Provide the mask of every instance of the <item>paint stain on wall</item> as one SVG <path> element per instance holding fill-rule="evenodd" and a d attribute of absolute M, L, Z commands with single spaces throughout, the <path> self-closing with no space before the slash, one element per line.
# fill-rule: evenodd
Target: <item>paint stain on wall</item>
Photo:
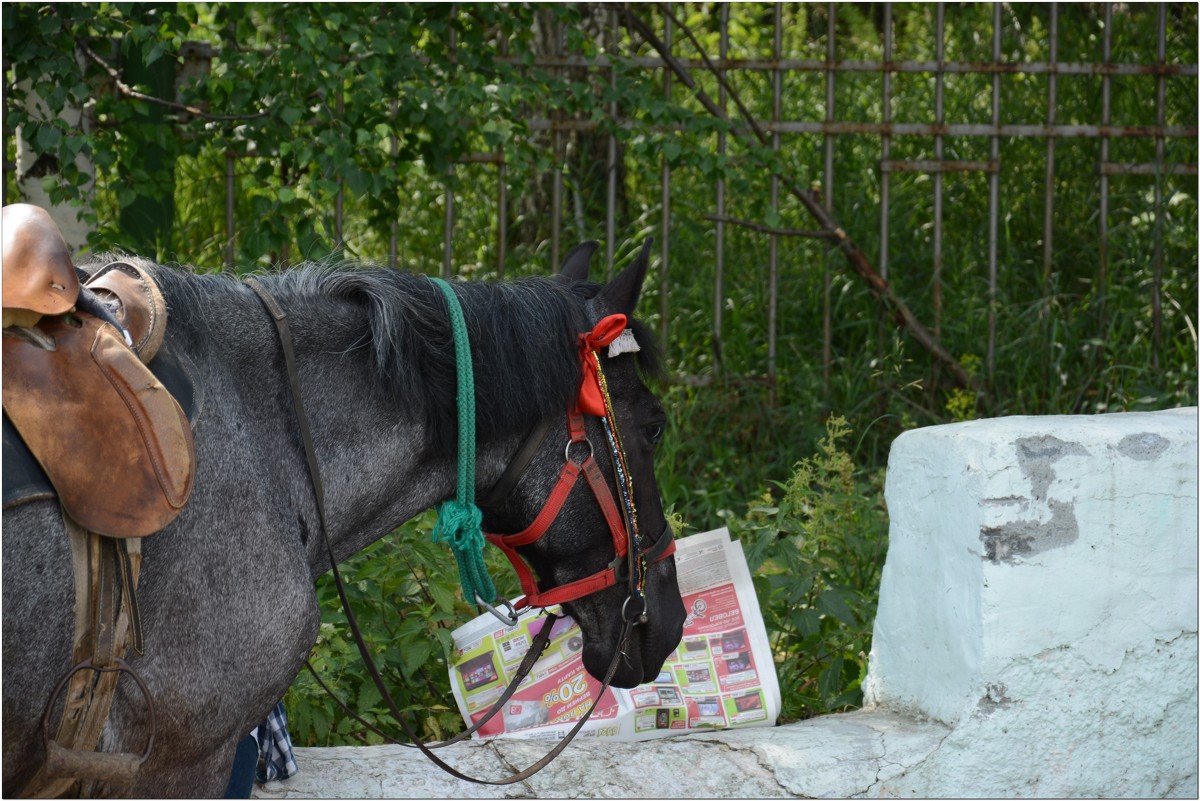
<path fill-rule="evenodd" d="M 983 558 L 994 563 L 1016 564 L 1019 560 L 1053 549 L 1070 545 L 1078 539 L 1079 529 L 1073 504 L 1047 497 L 1048 489 L 1056 478 L 1054 463 L 1065 456 L 1089 454 L 1080 443 L 1062 441 L 1051 434 L 1017 439 L 1016 450 L 1019 468 L 1030 482 L 1032 501 L 1044 503 L 1050 514 L 1049 520 L 1028 519 L 1012 521 L 999 526 L 981 528 L 980 539 L 983 545 Z"/>

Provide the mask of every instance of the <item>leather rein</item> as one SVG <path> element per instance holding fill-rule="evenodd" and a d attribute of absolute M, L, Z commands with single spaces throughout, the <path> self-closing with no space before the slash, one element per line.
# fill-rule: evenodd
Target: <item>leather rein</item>
<path fill-rule="evenodd" d="M 307 667 L 327 693 L 351 716 L 390 743 L 418 748 L 442 770 L 462 780 L 485 785 L 508 785 L 524 780 L 549 764 L 577 735 L 610 685 L 634 627 L 649 621 L 644 589 L 648 566 L 674 553 L 675 541 L 667 525 L 648 549 L 636 535 L 636 513 L 632 506 L 632 487 L 617 429 L 605 415 L 604 423 L 613 458 L 622 503 L 618 506 L 599 468 L 578 406 L 568 413 L 569 440 L 564 453 L 565 463 L 544 507 L 526 529 L 511 535 L 486 534 L 488 540 L 502 549 L 516 570 L 525 596 L 514 605 L 504 602 L 514 613 L 508 620 L 488 604 L 482 604 L 507 623 L 515 625 L 516 610 L 559 604 L 585 596 L 626 580 L 630 591 L 622 608 L 623 631 L 597 696 L 585 714 L 551 751 L 528 767 L 500 780 L 483 780 L 463 774 L 439 758 L 433 751 L 465 740 L 499 712 L 531 670 L 550 642 L 551 629 L 558 616 L 549 612 L 506 691 L 480 720 L 453 738 L 439 743 L 424 743 L 399 710 L 369 652 L 349 602 L 328 535 L 323 488 L 308 420 L 303 406 L 287 314 L 263 284 L 252 276 L 245 281 L 261 300 L 276 325 L 283 352 L 294 408 L 314 491 L 321 530 L 341 604 L 362 659 L 379 693 L 412 743 L 402 743 L 380 731 L 339 700 L 307 661 Z M 584 476 L 600 506 L 611 533 L 616 556 L 606 568 L 586 578 L 539 593 L 531 570 L 515 548 L 534 542 L 549 530 L 580 475 Z M 549 418 L 534 429 L 483 502 L 487 504 L 505 496 L 520 479 L 549 432 Z M 580 335 L 581 358 L 599 360 L 595 350 L 619 334 L 617 330 L 606 341 L 593 333 Z M 571 459 L 572 447 L 587 445 L 587 454 L 581 462 Z M 606 386 L 601 372 L 599 382 L 605 398 L 605 411 L 609 411 Z M 639 606 L 629 610 L 631 600 L 636 600 Z"/>

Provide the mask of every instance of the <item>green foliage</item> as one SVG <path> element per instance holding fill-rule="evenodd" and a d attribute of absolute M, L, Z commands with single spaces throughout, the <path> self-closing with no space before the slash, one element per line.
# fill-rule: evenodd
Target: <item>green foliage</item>
<path fill-rule="evenodd" d="M 887 519 L 882 500 L 882 475 L 859 472 L 843 444 L 851 432 L 844 418 L 831 416 L 826 424 L 826 436 L 818 444 L 819 453 L 798 462 L 790 480 L 777 483 L 780 498 L 770 490 L 749 507 L 745 518 L 728 523 L 743 544 L 772 645 L 783 698 L 782 719 L 794 720 L 862 705 L 861 681 L 865 678 L 880 577 L 886 551 Z"/>
<path fill-rule="evenodd" d="M 427 511 L 339 566 L 347 593 L 365 640 L 385 680 L 385 684 L 409 723 L 427 740 L 444 739 L 462 730 L 463 723 L 451 693 L 448 673 L 452 630 L 478 613 L 462 601 L 457 567 L 448 547 L 431 541 L 435 515 Z M 406 740 L 362 663 L 330 573 L 316 582 L 322 618 L 320 635 L 309 661 L 333 692 L 369 722 L 396 739 Z M 338 745 L 379 744 L 382 739 L 345 714 L 305 670 L 300 673 L 284 699 L 293 738 L 300 745 Z M 496 549 L 488 549 L 488 569 L 502 595 L 513 598 L 517 592 L 511 569 Z"/>
<path fill-rule="evenodd" d="M 599 106 L 599 97 L 571 91 L 562 76 L 520 65 L 533 63 L 530 15 L 496 5 L 347 4 L 335 8 L 307 3 L 167 4 L 145 7 L 105 3 L 55 6 L 21 3 L 5 7 L 3 43 L 17 81 L 6 98 L 5 130 L 10 146 L 19 129 L 30 148 L 55 160 L 45 183 L 55 203 L 77 199 L 90 179 L 73 160 L 80 153 L 93 161 L 97 183 L 88 218 L 98 226 L 93 247 L 132 246 L 112 224 L 119 211 L 141 198 L 162 198 L 172 185 L 166 172 L 145 169 L 145 148 L 152 143 L 175 168 L 180 210 L 172 241 L 161 244 L 157 255 L 215 267 L 225 244 L 223 202 L 226 152 L 238 155 L 235 220 L 238 265 L 325 257 L 340 246 L 351 252 L 381 252 L 379 232 L 414 210 L 421 230 L 435 231 L 446 190 L 460 190 L 464 183 L 452 164 L 467 152 L 505 148 L 509 173 L 516 183 L 550 167 L 542 151 L 526 138 L 525 111 L 531 104 L 561 106 L 565 114 Z M 105 70 L 119 70 L 134 51 L 150 63 L 165 59 L 177 63 L 184 75 L 178 102 L 139 84 L 118 88 Z M 94 128 L 70 128 L 61 113 L 93 102 Z M 333 209 L 340 199 L 358 231 L 337 232 Z M 173 135 L 146 113 L 170 111 Z M 563 6 L 552 13 L 568 24 L 577 11 Z M 502 41 L 512 58 L 497 61 L 495 50 Z M 420 250 L 436 250 L 437 232 Z"/>

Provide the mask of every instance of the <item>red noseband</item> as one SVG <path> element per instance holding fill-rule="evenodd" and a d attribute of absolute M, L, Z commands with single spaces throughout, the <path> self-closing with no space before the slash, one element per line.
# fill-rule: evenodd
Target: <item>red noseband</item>
<path fill-rule="evenodd" d="M 570 434 L 566 460 L 557 481 L 546 502 L 530 526 L 519 532 L 507 535 L 485 534 L 487 540 L 503 551 L 516 571 L 525 597 L 514 606 L 518 609 L 529 607 L 543 607 L 575 600 L 614 585 L 623 578 L 620 574 L 630 550 L 630 538 L 616 503 L 591 450 L 591 445 L 585 433 L 583 416 L 576 411 L 568 415 Z M 531 568 L 517 551 L 517 547 L 533 543 L 545 534 L 553 523 L 582 473 L 600 507 L 612 536 L 616 557 L 607 567 L 587 577 L 539 593 Z M 653 563 L 675 553 L 675 541 L 668 528 L 662 532 L 658 540 L 644 555 Z M 570 452 L 578 447 L 576 443 L 587 446 L 587 456 L 581 463 L 571 459 Z"/>
<path fill-rule="evenodd" d="M 579 335 L 579 348 L 582 370 L 582 381 L 576 405 L 567 415 L 570 438 L 566 447 L 564 465 L 546 502 L 532 523 L 522 531 L 509 535 L 485 534 L 486 538 L 505 553 L 517 573 L 525 597 L 516 604 L 516 608 L 549 606 L 579 599 L 628 579 L 631 597 L 641 597 L 646 567 L 675 553 L 674 537 L 667 526 L 649 548 L 644 548 L 636 532 L 636 513 L 632 507 L 632 483 L 625 473 L 624 454 L 615 425 L 597 350 L 612 343 L 626 327 L 627 317 L 619 314 L 602 318 L 591 332 Z M 607 567 L 584 578 L 539 593 L 532 571 L 516 549 L 534 542 L 546 533 L 557 517 L 580 475 L 584 477 L 599 505 L 612 537 L 615 557 Z M 584 414 L 605 418 L 606 434 L 613 449 L 618 486 L 626 507 L 624 516 L 602 474 L 585 431 Z M 572 451 L 581 451 L 586 445 L 587 455 L 580 462 L 572 458 Z"/>

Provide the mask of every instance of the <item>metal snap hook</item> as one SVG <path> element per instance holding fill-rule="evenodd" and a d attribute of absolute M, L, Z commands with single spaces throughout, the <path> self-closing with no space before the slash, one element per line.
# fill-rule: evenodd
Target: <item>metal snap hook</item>
<path fill-rule="evenodd" d="M 477 604 L 483 607 L 499 620 L 507 626 L 514 627 L 518 625 L 519 619 L 519 613 L 510 601 L 506 599 L 500 598 L 500 604 L 508 609 L 508 616 L 484 600 L 477 593 L 475 599 Z"/>

